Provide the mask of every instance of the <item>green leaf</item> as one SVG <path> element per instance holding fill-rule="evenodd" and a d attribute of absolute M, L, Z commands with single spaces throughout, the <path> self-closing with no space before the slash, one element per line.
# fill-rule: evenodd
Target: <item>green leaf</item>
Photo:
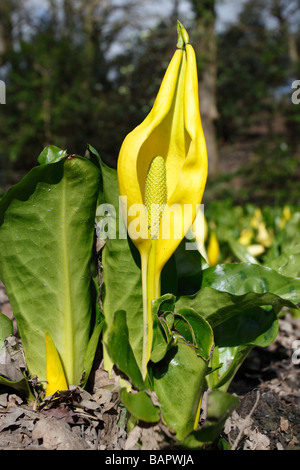
<path fill-rule="evenodd" d="M 184 306 L 194 309 L 206 319 L 213 328 L 216 347 L 212 355 L 211 367 L 216 370 L 206 377 L 210 387 L 222 387 L 226 389 L 240 365 L 254 345 L 266 346 L 274 341 L 278 332 L 278 322 L 276 313 L 284 306 L 293 308 L 298 299 L 299 289 L 298 291 L 299 280 L 283 276 L 272 270 L 261 266 L 245 264 L 221 265 L 204 270 L 202 279 L 201 288 L 197 293 L 191 296 L 183 296 L 177 299 L 176 304 L 177 311 Z M 271 306 L 272 308 L 262 309 L 261 306 Z"/>
<path fill-rule="evenodd" d="M 97 167 L 86 159 L 77 156 L 76 158 L 62 159 L 54 163 L 41 165 L 32 169 L 22 181 L 10 189 L 0 200 L 0 277 L 4 284 L 14 312 L 22 342 L 29 371 L 32 375 L 37 375 L 39 380 L 46 380 L 45 332 L 48 331 L 56 346 L 62 361 L 69 384 L 79 384 L 84 368 L 84 358 L 89 340 L 91 322 L 94 306 L 92 300 L 93 281 L 91 271 L 91 262 L 93 250 L 94 222 L 100 175 Z"/>
<path fill-rule="evenodd" d="M 13 334 L 13 322 L 5 315 L 1 313 L 0 314 L 0 352 L 1 354 L 1 349 L 4 343 L 5 338 L 10 335 Z"/>
<path fill-rule="evenodd" d="M 22 351 L 18 350 L 12 350 L 10 355 L 6 350 L 7 349 L 4 345 L 5 338 L 13 334 L 13 322 L 8 317 L 1 313 L 0 314 L 0 358 L 2 354 L 3 361 L 0 360 L 0 385 L 11 388 L 15 390 L 29 399 L 34 399 L 27 380 L 24 376 L 18 361 L 19 355 L 22 355 Z"/>
<path fill-rule="evenodd" d="M 174 322 L 174 317 L 173 313 L 176 297 L 172 294 L 164 294 L 164 295 L 152 301 L 153 327 L 153 337 L 151 357 L 151 361 L 156 363 L 163 359 L 163 358 L 167 352 L 174 343 L 174 339 L 171 332 Z"/>
<path fill-rule="evenodd" d="M 90 160 L 100 169 L 101 163 L 101 158 L 99 154 L 95 148 L 92 146 L 93 145 L 87 144 L 87 146 L 85 154 L 84 157 Z"/>
<path fill-rule="evenodd" d="M 245 246 L 240 243 L 232 237 L 228 236 L 226 239 L 230 247 L 230 248 L 237 259 L 238 260 L 245 263 L 260 264 L 255 257 L 250 254 Z"/>
<path fill-rule="evenodd" d="M 212 329 L 209 323 L 194 310 L 190 308 L 184 308 L 178 309 L 175 315 L 174 328 L 177 331 L 183 336 L 186 341 L 194 345 L 197 351 L 197 354 L 206 360 L 209 360 L 213 344 L 213 336 Z"/>
<path fill-rule="evenodd" d="M 41 164 L 54 163 L 59 161 L 67 156 L 67 151 L 59 148 L 53 145 L 44 148 L 42 152 L 40 154 L 38 158 L 38 162 Z"/>
<path fill-rule="evenodd" d="M 160 297 L 152 301 L 152 310 L 153 314 L 161 315 L 165 312 L 173 312 L 175 307 L 176 297 L 172 294 L 165 294 Z"/>
<path fill-rule="evenodd" d="M 109 355 L 120 370 L 128 376 L 134 386 L 139 390 L 143 390 L 145 386 L 141 373 L 135 358 L 129 339 L 129 334 L 126 319 L 126 312 L 121 310 L 115 312 L 112 323 L 107 334 L 107 347 Z"/>
<path fill-rule="evenodd" d="M 268 266 L 272 269 L 285 276 L 294 277 L 300 277 L 300 245 L 296 245 L 286 249 L 281 255 L 277 257 L 273 260 L 268 263 Z"/>
<path fill-rule="evenodd" d="M 207 417 L 203 426 L 191 433 L 183 442 L 183 447 L 187 449 L 193 449 L 202 448 L 204 444 L 211 444 L 218 438 L 223 429 L 226 420 L 239 405 L 240 401 L 237 397 L 219 390 L 214 390 L 208 393 L 208 398 Z"/>
<path fill-rule="evenodd" d="M 239 368 L 250 352 L 253 348 L 253 346 L 246 345 L 242 346 L 225 347 L 220 347 L 216 346 L 213 352 L 211 360 L 211 366 L 216 366 L 216 370 L 214 370 L 209 374 L 207 375 L 206 380 L 209 388 L 214 389 L 219 389 L 226 391 L 234 377 Z"/>
<path fill-rule="evenodd" d="M 214 330 L 215 347 L 211 360 L 212 368 L 215 364 L 218 368 L 206 378 L 210 388 L 221 388 L 226 391 L 238 369 L 251 350 L 255 346 L 266 347 L 274 341 L 279 331 L 279 326 L 277 316 L 273 309 L 269 310 L 256 307 L 249 310 L 243 311 L 239 314 L 220 324 Z"/>
<path fill-rule="evenodd" d="M 214 288 L 204 287 L 197 292 L 197 294 L 190 296 L 181 296 L 176 302 L 176 308 L 177 310 L 184 307 L 192 308 L 205 318 L 210 324 L 214 328 L 218 325 L 226 321 L 230 318 L 254 307 L 260 307 L 265 305 L 269 305 L 280 310 L 283 306 L 296 307 L 293 303 L 269 292 L 263 293 L 250 292 L 237 295 L 224 291 L 220 291 Z M 223 284 L 220 283 L 219 287 L 223 288 Z M 214 285 L 219 286 L 216 282 Z"/>
<path fill-rule="evenodd" d="M 109 360 L 106 356 L 107 333 L 113 319 L 114 313 L 118 310 L 125 310 L 130 344 L 137 363 L 141 369 L 143 348 L 143 318 L 142 287 L 140 263 L 140 257 L 138 251 L 128 237 L 122 215 L 119 209 L 119 196 L 117 174 L 115 169 L 110 168 L 101 161 L 101 167 L 103 186 L 103 195 L 102 202 L 106 206 L 99 206 L 97 211 L 98 231 L 98 236 L 106 241 L 102 253 L 103 277 L 103 289 L 102 298 L 103 312 L 107 326 L 103 336 L 105 367 L 109 369 Z"/>
<path fill-rule="evenodd" d="M 174 342 L 171 332 L 168 327 L 167 323 L 163 318 L 159 318 L 155 315 L 153 323 L 153 339 L 151 357 L 152 362 L 156 363 L 163 359 L 163 358 Z"/>
<path fill-rule="evenodd" d="M 147 422 L 152 423 L 158 422 L 160 418 L 160 409 L 154 405 L 151 398 L 147 393 L 143 391 L 134 393 L 127 392 L 125 388 L 123 388 L 120 394 L 120 398 L 122 402 L 130 413 L 138 420 Z"/>
<path fill-rule="evenodd" d="M 187 295 L 196 292 L 201 281 L 203 269 L 207 268 L 208 264 L 196 248 L 195 244 L 185 238 L 184 238 L 174 253 L 174 257 L 176 264 L 176 269 L 178 288 L 177 295 Z M 186 249 L 188 248 L 195 248 L 193 249 Z"/>
<path fill-rule="evenodd" d="M 22 379 L 14 381 L 8 379 L 2 376 L 0 376 L 0 385 L 2 385 L 11 388 L 15 390 L 22 395 L 24 395 L 29 400 L 34 400 L 35 398 L 30 389 L 29 386 L 27 379 L 25 377 Z"/>
<path fill-rule="evenodd" d="M 238 295 L 244 295 L 245 293 L 254 292 L 258 294 L 271 293 L 276 295 L 295 304 L 300 302 L 300 278 L 294 278 L 285 276 L 275 271 L 268 267 L 257 265 L 243 263 L 231 264 L 218 265 L 204 270 L 200 287 L 198 288 L 210 287 L 220 291 Z"/>
<path fill-rule="evenodd" d="M 215 343 L 220 347 L 247 345 L 266 347 L 274 341 L 278 333 L 279 329 L 278 321 L 276 313 L 272 309 L 268 311 L 261 308 L 253 308 L 249 310 L 242 311 L 240 315 L 237 315 L 218 325 L 214 330 Z"/>
<path fill-rule="evenodd" d="M 218 265 L 207 269 L 203 271 L 202 276 L 201 288 L 196 294 L 188 296 L 179 297 L 176 302 L 176 308 L 188 307 L 192 308 L 201 314 L 214 328 L 219 324 L 240 313 L 253 307 L 271 306 L 277 311 L 286 306 L 294 309 L 296 305 L 300 300 L 300 279 L 283 276 L 272 269 L 257 265 L 240 263 L 241 264 L 232 264 Z"/>
<path fill-rule="evenodd" d="M 104 325 L 104 321 L 102 321 L 102 322 L 96 325 L 94 329 L 90 339 L 85 353 L 84 360 L 84 381 L 82 385 L 83 387 L 85 386 L 91 371 L 96 352 L 96 351 L 98 344 L 100 335 Z"/>
<path fill-rule="evenodd" d="M 161 410 L 163 421 L 172 429 L 176 431 L 176 436 L 180 441 L 193 429 L 202 392 L 202 388 L 207 368 L 207 362 L 197 355 L 195 348 L 187 343 L 177 334 L 177 344 L 168 351 L 163 360 L 156 364 L 151 364 L 151 370 L 153 374 L 153 386 L 161 406 Z"/>

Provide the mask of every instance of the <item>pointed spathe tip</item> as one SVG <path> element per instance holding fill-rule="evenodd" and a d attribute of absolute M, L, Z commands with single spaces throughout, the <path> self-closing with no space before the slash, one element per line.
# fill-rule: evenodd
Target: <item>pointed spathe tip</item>
<path fill-rule="evenodd" d="M 177 48 L 183 49 L 185 46 L 185 45 L 189 43 L 189 38 L 188 34 L 186 30 L 182 24 L 178 19 L 177 22 L 177 33 L 178 35 Z"/>

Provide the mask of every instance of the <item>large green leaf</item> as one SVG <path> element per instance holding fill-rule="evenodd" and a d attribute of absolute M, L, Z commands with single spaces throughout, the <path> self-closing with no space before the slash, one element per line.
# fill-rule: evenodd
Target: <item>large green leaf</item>
<path fill-rule="evenodd" d="M 193 309 L 185 307 L 178 310 L 175 315 L 174 325 L 174 329 L 182 335 L 186 341 L 195 346 L 198 355 L 202 357 L 203 359 L 208 360 L 210 359 L 211 350 L 213 345 L 213 338 L 212 329 L 209 323 L 200 315 Z"/>
<path fill-rule="evenodd" d="M 84 358 L 84 377 L 82 383 L 83 388 L 86 384 L 93 365 L 94 360 L 97 348 L 99 341 L 100 335 L 102 331 L 104 325 L 104 321 L 99 322 L 101 323 L 96 323 L 93 332 L 89 341 L 87 347 Z"/>
<path fill-rule="evenodd" d="M 192 308 L 205 318 L 212 326 L 214 328 L 218 325 L 230 319 L 230 318 L 254 307 L 259 307 L 269 305 L 279 309 L 284 306 L 295 307 L 294 303 L 269 292 L 263 293 L 250 292 L 237 295 L 224 291 L 220 291 L 215 288 L 203 287 L 195 295 L 179 297 L 176 302 L 176 309 L 187 307 Z"/>
<path fill-rule="evenodd" d="M 130 413 L 138 420 L 154 423 L 159 421 L 160 417 L 160 412 L 159 407 L 154 405 L 150 396 L 146 392 L 142 391 L 135 393 L 128 392 L 124 387 L 120 394 L 120 398 L 122 402 Z"/>
<path fill-rule="evenodd" d="M 5 285 L 17 323 L 30 373 L 38 376 L 39 380 L 46 380 L 45 331 L 49 332 L 61 357 L 68 383 L 78 384 L 84 369 L 84 359 L 90 335 L 91 319 L 93 309 L 92 292 L 93 287 L 91 265 L 94 231 L 94 222 L 100 175 L 99 169 L 87 159 L 78 156 L 66 158 L 62 155 L 56 161 L 33 168 L 27 176 L 4 195 L 0 202 L 0 277 Z"/>
<path fill-rule="evenodd" d="M 245 263 L 260 264 L 255 257 L 251 255 L 245 246 L 241 244 L 238 240 L 234 239 L 233 236 L 229 236 L 225 239 L 229 245 L 231 250 L 237 259 L 238 260 Z"/>
<path fill-rule="evenodd" d="M 10 335 L 13 334 L 13 323 L 11 319 L 10 319 L 5 315 L 1 313 L 0 314 L 0 352 L 1 354 L 1 349 L 4 343 L 5 338 Z"/>
<path fill-rule="evenodd" d="M 208 362 L 197 355 L 195 348 L 183 340 L 181 336 L 175 334 L 177 341 L 176 345 L 171 348 L 160 362 L 151 366 L 153 377 L 154 388 L 161 406 L 161 411 L 163 420 L 168 426 L 176 431 L 176 436 L 180 441 L 190 432 L 193 430 L 201 396 L 203 392 L 203 385 Z"/>
<path fill-rule="evenodd" d="M 143 345 L 143 316 L 141 275 L 139 253 L 127 235 L 122 215 L 119 209 L 119 196 L 117 174 L 115 169 L 110 168 L 101 162 L 103 193 L 101 203 L 97 208 L 98 236 L 106 241 L 102 252 L 103 282 L 102 303 L 105 320 L 107 327 L 104 333 L 103 340 L 106 348 L 108 330 L 112 322 L 115 312 L 120 309 L 126 311 L 126 320 L 130 343 L 137 363 L 141 368 Z M 105 367 L 109 368 L 109 361 L 106 357 Z"/>
<path fill-rule="evenodd" d="M 176 308 L 189 307 L 194 309 L 198 312 L 214 327 L 234 316 L 244 311 L 254 307 L 271 306 L 278 311 L 285 306 L 294 308 L 300 300 L 300 279 L 285 276 L 270 268 L 258 265 L 243 263 L 219 265 L 202 270 L 202 278 L 199 285 L 200 289 L 197 293 L 192 295 L 178 297 L 176 304 Z"/>
<path fill-rule="evenodd" d="M 212 356 L 210 365 L 212 369 L 211 373 L 206 376 L 206 381 L 210 389 L 219 389 L 226 391 L 239 368 L 250 352 L 254 347 L 250 345 L 237 346 L 215 347 Z"/>
<path fill-rule="evenodd" d="M 54 145 L 50 145 L 43 149 L 38 158 L 38 162 L 41 164 L 53 163 L 57 162 L 61 160 L 67 156 L 67 151 L 65 150 L 60 149 Z"/>
<path fill-rule="evenodd" d="M 202 274 L 201 289 L 194 295 L 179 297 L 176 302 L 176 310 L 186 307 L 192 308 L 201 314 L 211 325 L 213 329 L 216 348 L 213 353 L 210 366 L 214 371 L 206 377 L 210 388 L 221 387 L 226 390 L 239 367 L 254 345 L 266 346 L 275 340 L 278 330 L 278 322 L 276 313 L 286 306 L 293 308 L 299 297 L 299 279 L 284 276 L 271 269 L 255 265 L 242 263 L 231 265 L 220 265 L 204 270 Z"/>
<path fill-rule="evenodd" d="M 220 291 L 240 295 L 251 292 L 254 292 L 258 294 L 271 293 L 276 295 L 295 304 L 300 302 L 300 278 L 294 278 L 283 275 L 268 267 L 258 265 L 243 263 L 231 264 L 227 264 L 219 265 L 203 270 L 201 284 L 198 288 L 210 287 Z"/>
<path fill-rule="evenodd" d="M 238 406 L 240 402 L 238 398 L 228 393 L 217 390 L 209 391 L 208 397 L 207 412 L 207 417 L 203 426 L 193 432 L 184 440 L 183 445 L 184 448 L 193 449 L 202 448 L 206 444 L 211 444 L 218 438 L 223 429 L 226 420 Z"/>
<path fill-rule="evenodd" d="M 278 333 L 279 328 L 277 316 L 273 309 L 267 310 L 258 307 L 243 311 L 239 314 L 220 324 L 214 329 L 214 336 L 216 345 L 220 347 L 229 347 L 243 345 L 254 345 L 262 347 L 266 347 L 274 341 Z"/>
<path fill-rule="evenodd" d="M 290 247 L 283 251 L 280 256 L 277 257 L 268 263 L 269 267 L 283 275 L 291 277 L 300 277 L 300 245 L 296 245 L 291 247 Z"/>
<path fill-rule="evenodd" d="M 176 294 L 181 295 L 186 295 L 195 293 L 199 289 L 199 285 L 201 281 L 203 269 L 207 268 L 208 264 L 196 248 L 196 244 L 184 238 L 179 245 L 174 254 L 173 257 L 175 261 L 175 272 L 178 284 Z"/>
<path fill-rule="evenodd" d="M 277 316 L 273 309 L 264 309 L 257 307 L 249 310 L 241 311 L 241 313 L 218 325 L 214 330 L 215 347 L 211 359 L 211 365 L 212 369 L 216 368 L 212 373 L 207 376 L 207 382 L 210 388 L 220 388 L 227 390 L 238 369 L 251 350 L 255 346 L 266 347 L 274 341 L 278 333 L 279 328 Z"/>
<path fill-rule="evenodd" d="M 107 343 L 108 352 L 113 361 L 123 373 L 127 375 L 135 387 L 140 390 L 144 390 L 145 386 L 141 373 L 135 358 L 129 339 L 129 334 L 127 324 L 126 311 L 120 310 L 114 313 L 113 320 L 108 330 Z"/>
<path fill-rule="evenodd" d="M 174 313 L 173 315 L 176 297 L 172 294 L 164 294 L 164 295 L 152 301 L 153 329 L 153 337 L 151 357 L 152 362 L 156 363 L 163 359 L 163 358 L 167 352 L 174 343 L 174 338 L 172 332 L 172 327 L 174 324 Z"/>

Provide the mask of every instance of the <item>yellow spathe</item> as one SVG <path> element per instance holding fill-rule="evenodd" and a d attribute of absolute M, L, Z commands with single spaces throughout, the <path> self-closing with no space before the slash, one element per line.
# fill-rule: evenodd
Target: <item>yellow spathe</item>
<path fill-rule="evenodd" d="M 170 239 L 158 238 L 156 249 L 156 273 L 160 273 L 165 263 L 176 249 L 195 218 L 197 210 L 197 204 L 201 203 L 207 177 L 207 157 L 206 146 L 202 128 L 199 109 L 197 68 L 194 50 L 190 44 L 184 44 L 185 48 L 177 49 L 168 67 L 152 109 L 144 121 L 125 138 L 120 151 L 118 162 L 118 176 L 120 196 L 126 196 L 127 208 L 123 207 L 125 220 L 130 233 L 131 222 L 139 215 L 141 222 L 141 232 L 138 238 L 132 237 L 134 242 L 141 254 L 149 252 L 151 245 L 146 212 L 140 214 L 130 213 L 130 207 L 138 203 L 142 209 L 145 204 L 145 190 L 146 178 L 150 164 L 153 158 L 158 155 L 164 159 L 166 169 L 167 199 L 166 203 L 169 208 L 173 207 L 175 213 L 169 222 L 169 212 L 167 208 L 162 212 L 160 227 L 165 227 L 169 224 Z M 182 209 L 185 204 L 191 206 L 191 211 L 182 214 Z M 187 39 L 187 32 L 181 27 L 183 39 Z M 180 224 L 181 239 L 176 236 L 178 232 L 178 224 Z"/>
<path fill-rule="evenodd" d="M 120 199 L 124 218 L 129 235 L 139 251 L 141 259 L 143 294 L 143 350 L 142 373 L 144 378 L 147 373 L 147 365 L 151 354 L 153 331 L 151 306 L 152 300 L 160 296 L 160 277 L 162 269 L 176 249 L 194 221 L 202 199 L 207 177 L 207 151 L 200 117 L 198 91 L 198 82 L 196 58 L 187 33 L 178 21 L 178 47 L 167 69 L 152 109 L 143 122 L 127 135 L 120 150 L 117 167 Z M 158 213 L 151 210 L 149 199 L 163 209 Z M 161 170 L 161 177 L 156 173 Z"/>
<path fill-rule="evenodd" d="M 46 396 L 49 396 L 60 390 L 67 390 L 68 388 L 63 368 L 58 352 L 52 339 L 47 331 L 45 334 L 46 358 L 46 375 L 47 381 L 46 392 Z"/>

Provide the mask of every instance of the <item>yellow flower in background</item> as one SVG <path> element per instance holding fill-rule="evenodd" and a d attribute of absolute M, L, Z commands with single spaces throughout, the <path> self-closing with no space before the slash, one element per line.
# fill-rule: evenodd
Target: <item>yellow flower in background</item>
<path fill-rule="evenodd" d="M 262 255 L 265 251 L 265 247 L 263 245 L 259 244 L 253 244 L 248 246 L 247 245 L 247 250 L 249 253 L 250 254 L 255 257 Z"/>
<path fill-rule="evenodd" d="M 283 211 L 283 216 L 286 221 L 290 220 L 291 216 L 291 211 L 289 206 L 284 206 Z"/>
<path fill-rule="evenodd" d="M 280 229 L 281 231 L 284 227 L 287 221 L 289 221 L 291 217 L 291 211 L 289 206 L 284 206 L 283 211 L 282 217 L 280 221 Z"/>
<path fill-rule="evenodd" d="M 263 216 L 260 208 L 256 208 L 253 216 L 250 222 L 250 226 L 256 230 L 257 231 L 256 236 L 256 238 L 257 242 L 267 248 L 271 246 L 273 242 L 273 235 L 270 230 L 267 229 L 265 223 L 263 219 Z"/>
<path fill-rule="evenodd" d="M 253 228 L 257 229 L 260 222 L 262 222 L 263 218 L 262 213 L 260 208 L 256 208 L 254 212 L 254 214 L 250 222 L 250 226 Z"/>
<path fill-rule="evenodd" d="M 196 244 L 197 248 L 197 249 L 202 256 L 206 261 L 208 264 L 207 254 L 205 246 L 205 243 L 207 239 L 208 235 L 208 225 L 205 217 L 203 212 L 200 208 L 193 223 L 190 230 L 191 234 L 191 239 L 193 239 Z"/>
<path fill-rule="evenodd" d="M 258 232 L 256 238 L 257 241 L 265 247 L 267 248 L 271 246 L 273 242 L 273 238 L 271 233 L 267 229 L 264 222 L 260 222 L 258 225 Z"/>
<path fill-rule="evenodd" d="M 210 266 L 213 266 L 217 264 L 219 259 L 220 251 L 219 243 L 216 234 L 214 230 L 212 230 L 210 235 L 208 244 L 207 251 L 208 262 Z"/>
<path fill-rule="evenodd" d="M 128 232 L 140 253 L 142 269 L 144 316 L 144 348 L 142 372 L 145 377 L 147 363 L 150 357 L 152 344 L 152 324 L 151 301 L 160 295 L 160 276 L 162 268 L 174 252 L 194 221 L 203 195 L 207 177 L 207 155 L 199 108 L 197 65 L 194 51 L 189 42 L 188 33 L 178 21 L 178 38 L 177 49 L 168 67 L 152 109 L 144 121 L 125 138 L 120 151 L 117 170 L 122 209 Z"/>
<path fill-rule="evenodd" d="M 240 236 L 238 240 L 242 245 L 246 246 L 250 245 L 251 242 L 254 236 L 254 231 L 253 229 L 249 227 L 250 228 L 246 228 L 241 231 Z"/>

